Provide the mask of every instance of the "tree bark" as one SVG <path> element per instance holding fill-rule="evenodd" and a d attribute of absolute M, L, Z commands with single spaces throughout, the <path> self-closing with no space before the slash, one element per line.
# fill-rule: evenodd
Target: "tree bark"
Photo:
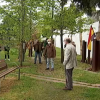
<path fill-rule="evenodd" d="M 72 40 L 72 33 L 71 35 L 71 42 Z"/>
<path fill-rule="evenodd" d="M 24 28 L 25 15 L 25 5 L 24 4 L 25 0 L 21 0 L 22 11 L 21 22 L 21 35 L 20 48 L 20 66 L 24 65 L 23 64 L 23 44 L 24 36 L 24 32 L 25 28 L 24 30 L 25 26 Z"/>
<path fill-rule="evenodd" d="M 60 33 L 61 46 L 61 62 L 62 64 L 64 60 L 64 56 L 63 45 L 63 28 L 64 24 L 63 17 L 63 11 L 64 5 L 64 1 L 62 1 L 61 8 L 61 26 L 60 31 L 61 35 Z"/>
<path fill-rule="evenodd" d="M 52 0 L 52 20 L 54 17 L 54 0 Z M 51 39 L 53 39 L 53 24 L 52 27 L 52 32 Z"/>
<path fill-rule="evenodd" d="M 82 33 L 79 34 L 80 38 L 80 55 L 82 55 Z"/>
<path fill-rule="evenodd" d="M 32 37 L 32 33 L 31 35 L 32 31 L 32 21 L 31 10 L 30 11 L 30 40 Z"/>
<path fill-rule="evenodd" d="M 62 64 L 64 60 L 64 56 L 63 45 L 63 28 L 61 28 L 61 34 L 60 38 L 61 42 L 61 62 Z"/>
<path fill-rule="evenodd" d="M 100 22 L 99 20 L 98 32 L 96 34 L 96 39 L 99 40 L 100 40 Z"/>
<path fill-rule="evenodd" d="M 100 32 L 100 22 L 99 20 L 98 32 Z"/>
<path fill-rule="evenodd" d="M 20 56 L 19 60 L 20 62 L 20 66 L 24 65 L 23 64 L 22 61 L 23 63 L 23 42 L 21 42 L 20 45 Z"/>
<path fill-rule="evenodd" d="M 54 42 L 55 48 L 56 46 L 56 34 L 55 37 Z"/>

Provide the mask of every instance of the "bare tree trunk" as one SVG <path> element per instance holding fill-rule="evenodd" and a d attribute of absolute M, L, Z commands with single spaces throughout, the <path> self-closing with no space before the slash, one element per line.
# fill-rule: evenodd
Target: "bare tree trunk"
<path fill-rule="evenodd" d="M 32 31 L 32 22 L 31 13 L 31 9 L 30 12 L 30 40 L 32 37 L 32 33 L 31 35 Z"/>
<path fill-rule="evenodd" d="M 61 62 L 62 64 L 64 60 L 64 56 L 63 45 L 63 27 L 64 23 L 63 18 L 63 13 L 64 3 L 63 2 L 65 1 L 62 1 L 61 10 L 61 26 L 60 31 L 61 35 L 60 33 L 61 46 Z"/>
<path fill-rule="evenodd" d="M 72 42 L 72 37 L 73 35 L 71 33 L 71 40 Z"/>
<path fill-rule="evenodd" d="M 54 17 L 54 0 L 52 0 L 52 20 Z M 51 39 L 53 39 L 53 24 L 52 27 L 52 32 Z"/>
<path fill-rule="evenodd" d="M 98 32 L 100 32 L 100 22 L 99 20 Z"/>
<path fill-rule="evenodd" d="M 23 58 L 23 42 L 20 42 L 19 47 L 19 54 L 18 59 L 19 57 L 20 66 L 22 66 Z"/>
<path fill-rule="evenodd" d="M 82 55 L 82 33 L 79 34 L 80 40 L 80 55 Z"/>
<path fill-rule="evenodd" d="M 55 37 L 54 42 L 55 48 L 56 46 L 56 34 Z"/>
<path fill-rule="evenodd" d="M 60 38 L 61 42 L 61 62 L 62 64 L 64 60 L 64 56 L 63 45 L 63 28 L 61 28 L 61 34 Z"/>
<path fill-rule="evenodd" d="M 23 58 L 23 44 L 24 36 L 24 32 L 25 28 L 24 30 L 25 26 L 24 28 L 25 15 L 25 5 L 24 4 L 25 0 L 21 0 L 22 11 L 21 22 L 21 35 L 20 48 L 20 66 L 22 66 Z"/>
<path fill-rule="evenodd" d="M 96 39 L 99 40 L 100 40 L 100 22 L 99 20 L 98 32 L 96 34 Z"/>

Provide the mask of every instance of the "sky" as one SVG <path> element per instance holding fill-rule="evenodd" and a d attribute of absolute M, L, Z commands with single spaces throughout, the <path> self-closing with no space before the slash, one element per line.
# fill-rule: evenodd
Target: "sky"
<path fill-rule="evenodd" d="M 6 2 L 4 0 L 0 0 L 0 6 L 6 5 Z M 70 6 L 71 1 L 69 0 L 66 6 L 66 7 Z M 0 24 L 2 21 L 3 20 L 0 20 Z"/>
<path fill-rule="evenodd" d="M 0 6 L 7 4 L 3 1 L 5 0 L 0 0 Z M 67 7 L 70 5 L 71 1 L 69 0 L 66 6 Z M 96 10 L 100 10 L 100 8 L 97 7 Z"/>
<path fill-rule="evenodd" d="M 0 6 L 7 4 L 2 0 L 0 0 Z"/>
<path fill-rule="evenodd" d="M 4 5 L 7 5 L 5 4 L 7 3 L 2 0 L 0 0 L 0 7 Z M 2 21 L 0 17 L 0 19 L 0 24 Z"/>

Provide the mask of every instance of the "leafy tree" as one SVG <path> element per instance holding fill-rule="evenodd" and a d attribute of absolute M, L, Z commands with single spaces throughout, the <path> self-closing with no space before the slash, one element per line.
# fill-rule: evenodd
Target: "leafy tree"
<path fill-rule="evenodd" d="M 73 0 L 76 4 L 78 8 L 79 8 L 84 11 L 89 15 L 91 16 L 95 11 L 96 13 L 96 7 L 99 7 L 100 9 L 100 0 Z M 99 27 L 97 35 L 97 38 L 100 38 L 100 27 Z M 99 21 L 100 23 L 100 18 Z M 100 16 L 99 15 L 99 17 L 100 17 Z"/>
<path fill-rule="evenodd" d="M 23 57 L 22 53 L 23 55 L 22 47 L 23 47 L 22 45 L 24 40 L 30 40 L 33 33 L 32 30 L 33 32 L 33 23 L 36 23 L 37 21 L 37 7 L 38 7 L 42 6 L 39 4 L 43 1 L 41 0 L 42 1 L 38 0 L 37 1 L 33 0 L 15 0 L 17 1 L 13 0 L 12 1 L 10 0 L 4 0 L 8 3 L 7 5 L 2 7 L 0 11 L 0 15 L 2 15 L 3 21 L 2 20 L 3 25 L 1 25 L 3 34 L 4 37 L 6 38 L 5 36 L 10 34 L 8 34 L 8 28 L 10 32 L 9 32 L 11 35 L 9 36 L 13 38 L 14 37 L 13 34 L 15 34 L 15 37 L 17 41 L 21 44 L 20 49 L 20 63 L 21 61 L 20 65 L 22 66 L 22 55 Z M 11 33 L 12 28 L 13 30 Z M 8 43 L 8 40 L 7 41 Z"/>
<path fill-rule="evenodd" d="M 77 7 L 81 9 L 82 10 L 83 10 L 90 15 L 92 14 L 92 12 L 96 10 L 96 7 L 100 7 L 100 0 L 73 0 L 77 5 Z"/>
<path fill-rule="evenodd" d="M 64 58 L 63 45 L 63 34 L 64 24 L 64 20 L 63 19 L 64 15 L 63 17 L 64 6 L 67 2 L 69 0 L 58 0 L 60 4 L 61 8 L 61 12 L 60 16 L 61 20 L 60 31 L 60 35 L 61 47 L 61 63 L 63 63 Z"/>

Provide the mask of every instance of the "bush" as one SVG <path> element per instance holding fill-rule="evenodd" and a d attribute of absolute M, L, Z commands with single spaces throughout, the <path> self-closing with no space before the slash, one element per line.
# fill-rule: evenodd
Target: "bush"
<path fill-rule="evenodd" d="M 11 49 L 10 52 L 11 55 L 18 55 L 18 49 Z"/>

